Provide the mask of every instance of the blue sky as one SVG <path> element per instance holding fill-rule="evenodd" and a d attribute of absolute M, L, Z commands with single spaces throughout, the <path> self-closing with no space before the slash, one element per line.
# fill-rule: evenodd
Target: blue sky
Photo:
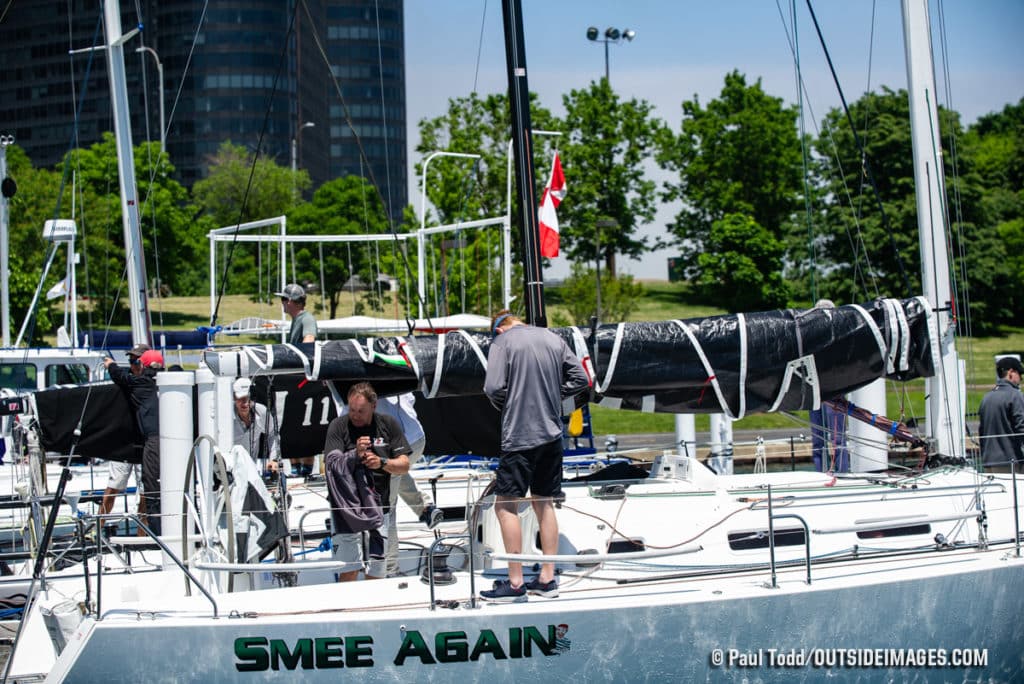
<path fill-rule="evenodd" d="M 655 106 L 655 114 L 678 130 L 680 101 L 697 95 L 704 103 L 718 95 L 727 72 L 737 68 L 751 83 L 760 77 L 765 91 L 789 102 L 796 102 L 795 67 L 787 36 L 795 32 L 789 4 L 757 0 L 632 0 L 522 0 L 530 89 L 538 94 L 543 105 L 561 114 L 561 95 L 604 75 L 604 45 L 586 40 L 586 27 L 633 29 L 637 35 L 633 42 L 609 45 L 611 84 L 621 96 L 643 98 Z M 405 0 L 409 166 L 417 162 L 418 120 L 444 113 L 448 98 L 467 95 L 475 89 L 482 94 L 506 90 L 500 0 Z M 965 123 L 1024 98 L 1024 0 L 930 0 L 932 37 L 939 102 L 960 112 Z M 868 89 L 907 87 L 900 3 L 895 0 L 817 0 L 812 4 L 847 99 L 853 101 Z M 805 2 L 794 9 L 809 128 L 840 102 Z M 667 249 L 637 262 L 622 261 L 623 269 L 640 278 L 667 278 L 666 258 L 675 252 Z M 675 208 L 664 206 L 647 232 L 662 232 Z M 569 272 L 565 257 L 554 260 L 545 276 L 558 277 Z M 410 200 L 418 207 L 419 187 L 410 174 Z M 571 169 L 566 168 L 569 198 L 572 193 Z"/>

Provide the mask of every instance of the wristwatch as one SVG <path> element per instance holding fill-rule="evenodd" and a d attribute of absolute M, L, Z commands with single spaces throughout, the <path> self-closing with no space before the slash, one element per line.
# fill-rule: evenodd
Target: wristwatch
<path fill-rule="evenodd" d="M 380 459 L 380 463 L 379 470 L 384 470 L 386 465 L 387 465 L 389 459 L 385 456 L 380 456 L 379 459 Z"/>

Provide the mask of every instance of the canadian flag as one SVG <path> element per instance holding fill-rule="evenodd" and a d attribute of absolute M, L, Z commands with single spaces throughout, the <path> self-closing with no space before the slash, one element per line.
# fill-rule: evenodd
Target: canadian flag
<path fill-rule="evenodd" d="M 566 193 L 566 184 L 559 157 L 557 152 L 554 157 L 551 175 L 544 192 L 539 213 L 540 235 L 540 254 L 544 257 L 557 257 L 559 253 L 559 228 L 556 210 Z"/>

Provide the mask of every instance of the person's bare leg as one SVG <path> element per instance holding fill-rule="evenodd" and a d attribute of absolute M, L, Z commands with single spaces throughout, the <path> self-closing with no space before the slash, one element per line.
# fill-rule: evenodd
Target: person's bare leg
<path fill-rule="evenodd" d="M 548 498 L 536 498 L 532 500 L 532 505 L 539 524 L 541 545 L 543 554 L 548 556 L 557 555 L 559 536 L 558 523 L 552 499 Z M 538 581 L 546 584 L 554 579 L 554 563 L 543 563 Z"/>
<path fill-rule="evenodd" d="M 103 497 L 98 512 L 101 515 L 107 514 L 112 511 L 117 495 L 121 493 L 122 490 L 115 489 L 110 487 L 107 487 L 104 492 Z"/>
<path fill-rule="evenodd" d="M 521 525 L 518 513 L 518 499 L 514 497 L 498 496 L 495 509 L 499 524 L 506 553 L 511 554 L 519 554 L 522 550 L 522 538 Z M 519 587 L 523 585 L 522 565 L 518 562 L 509 561 L 508 566 L 508 576 L 513 587 Z"/>
<path fill-rule="evenodd" d="M 345 582 L 356 581 L 360 572 L 359 570 L 339 573 L 339 582 Z"/>

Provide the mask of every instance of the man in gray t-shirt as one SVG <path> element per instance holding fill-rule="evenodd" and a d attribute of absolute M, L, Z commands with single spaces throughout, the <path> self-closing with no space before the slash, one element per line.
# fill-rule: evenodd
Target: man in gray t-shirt
<path fill-rule="evenodd" d="M 314 342 L 317 336 L 317 325 L 314 316 L 305 310 L 306 302 L 306 292 L 300 285 L 292 283 L 285 286 L 284 290 L 275 294 L 281 298 L 282 308 L 292 319 L 289 337 L 289 344 L 296 344 Z"/>
<path fill-rule="evenodd" d="M 573 411 L 575 397 L 587 389 L 589 382 L 581 363 L 562 339 L 547 329 L 528 325 L 504 310 L 495 317 L 492 328 L 497 337 L 489 347 L 484 391 L 501 414 L 501 454 L 496 479 L 496 510 L 507 554 L 521 554 L 521 529 L 517 508 L 529 489 L 531 504 L 538 520 L 542 550 L 545 555 L 556 555 L 558 548 L 558 525 L 552 499 L 561 494 L 562 460 L 562 415 Z M 552 562 L 542 564 L 540 575 L 524 586 L 521 563 L 508 562 L 509 581 L 495 583 L 494 590 L 481 592 L 481 597 L 490 601 L 525 601 L 527 592 L 549 598 L 559 595 Z"/>
<path fill-rule="evenodd" d="M 281 292 L 275 294 L 281 298 L 282 308 L 292 319 L 288 343 L 295 345 L 314 342 L 317 336 L 317 325 L 314 316 L 305 310 L 306 300 L 305 290 L 298 284 L 292 283 L 285 286 Z M 291 477 L 306 477 L 311 475 L 314 461 L 312 457 L 305 458 L 291 459 Z"/>

